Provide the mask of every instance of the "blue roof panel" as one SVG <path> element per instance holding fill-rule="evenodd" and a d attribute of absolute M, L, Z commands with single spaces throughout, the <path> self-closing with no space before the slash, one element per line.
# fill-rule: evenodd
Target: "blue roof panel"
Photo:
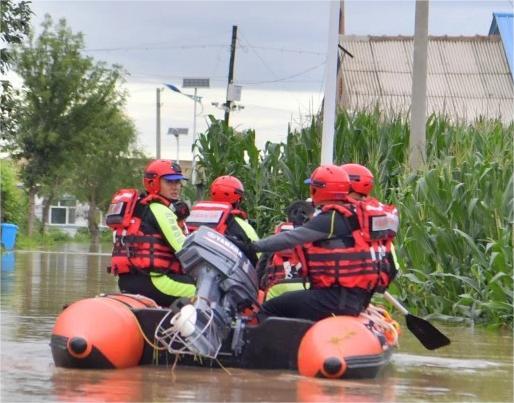
<path fill-rule="evenodd" d="M 489 35 L 500 35 L 504 48 L 508 63 L 512 78 L 514 79 L 514 13 L 493 13 L 493 18 L 490 29 Z"/>

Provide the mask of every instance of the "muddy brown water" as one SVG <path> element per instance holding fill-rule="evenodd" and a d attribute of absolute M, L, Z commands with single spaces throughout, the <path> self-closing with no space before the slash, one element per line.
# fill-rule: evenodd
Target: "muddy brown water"
<path fill-rule="evenodd" d="M 123 370 L 85 370 L 56 368 L 53 362 L 49 345 L 50 336 L 55 319 L 65 304 L 102 293 L 117 291 L 115 279 L 106 273 L 105 268 L 109 263 L 108 245 L 93 253 L 89 253 L 88 244 L 66 244 L 53 251 L 18 251 L 3 253 L 1 257 L 1 333 L 0 354 L 1 358 L 0 397 L 2 402 L 78 402 L 115 401 L 132 402 L 155 401 L 245 402 L 252 401 L 281 402 L 410 402 L 414 401 L 461 402 L 513 402 L 513 339 L 511 330 L 488 331 L 482 328 L 459 327 L 436 324 L 452 341 L 451 345 L 436 351 L 425 350 L 403 325 L 400 340 L 400 345 L 391 362 L 375 380 L 330 380 L 305 378 L 292 371 L 188 368 L 140 367 Z M 394 314 L 402 325 L 402 317 Z"/>

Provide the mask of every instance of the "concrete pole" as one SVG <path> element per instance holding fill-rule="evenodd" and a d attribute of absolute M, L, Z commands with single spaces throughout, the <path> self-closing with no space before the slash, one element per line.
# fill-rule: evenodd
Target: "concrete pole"
<path fill-rule="evenodd" d="M 157 87 L 156 94 L 156 159 L 160 159 L 161 157 L 161 110 L 160 95 L 161 89 Z"/>
<path fill-rule="evenodd" d="M 427 74 L 428 25 L 429 9 L 429 0 L 416 0 L 415 17 L 415 31 L 414 40 L 413 63 L 412 95 L 411 114 L 411 129 L 409 145 L 409 164 L 412 170 L 420 168 L 424 163 L 426 159 L 426 98 Z"/>
<path fill-rule="evenodd" d="M 337 69 L 338 42 L 339 38 L 338 32 L 339 28 L 339 20 L 340 4 L 336 1 L 330 1 L 328 42 L 327 53 L 326 81 L 324 97 L 323 114 L 323 124 L 321 150 L 321 164 L 331 164 L 333 161 L 333 156 L 335 120 L 335 108 Z"/>
<path fill-rule="evenodd" d="M 231 105 L 232 102 L 230 101 L 228 96 L 229 94 L 229 88 L 233 81 L 234 75 L 235 53 L 236 49 L 237 33 L 238 27 L 233 25 L 232 29 L 231 52 L 229 64 L 229 70 L 227 87 L 226 98 L 226 107 L 225 111 L 224 120 L 227 126 L 229 125 L 229 121 Z"/>
<path fill-rule="evenodd" d="M 337 54 L 338 60 L 337 66 L 338 66 L 337 70 L 336 87 L 336 111 L 340 109 L 341 104 L 341 100 L 343 92 L 343 85 L 342 66 L 342 62 L 344 58 L 339 58 L 340 53 L 338 48 Z M 345 34 L 345 30 L 344 19 L 345 18 L 344 11 L 344 0 L 340 0 L 339 23 L 339 27 L 338 32 L 339 36 L 338 43 L 339 45 L 339 39 L 342 37 L 340 36 Z"/>
<path fill-rule="evenodd" d="M 193 128 L 192 143 L 193 141 L 192 163 L 192 180 L 191 182 L 194 186 L 196 183 L 196 150 L 195 146 L 196 138 L 196 128 L 197 106 L 197 89 L 195 86 L 194 91 L 194 111 Z"/>
<path fill-rule="evenodd" d="M 179 154 L 179 134 L 177 133 L 175 134 L 176 140 L 176 159 L 177 163 L 180 163 Z"/>

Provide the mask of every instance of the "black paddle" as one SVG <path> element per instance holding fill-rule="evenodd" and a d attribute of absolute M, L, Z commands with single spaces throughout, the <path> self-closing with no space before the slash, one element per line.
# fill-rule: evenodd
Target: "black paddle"
<path fill-rule="evenodd" d="M 423 345 L 426 349 L 433 350 L 450 344 L 450 339 L 442 333 L 430 323 L 425 320 L 410 314 L 404 306 L 395 298 L 387 292 L 384 293 L 384 298 L 396 308 L 405 316 L 407 328 L 410 330 Z"/>

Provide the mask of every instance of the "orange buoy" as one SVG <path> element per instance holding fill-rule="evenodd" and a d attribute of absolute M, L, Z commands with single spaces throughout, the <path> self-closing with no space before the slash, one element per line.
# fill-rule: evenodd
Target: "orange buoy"
<path fill-rule="evenodd" d="M 70 305 L 59 315 L 53 329 L 51 343 L 53 357 L 56 365 L 66 367 L 99 368 L 125 368 L 138 365 L 143 352 L 144 340 L 139 324 L 130 308 L 142 308 L 157 307 L 154 301 L 142 296 L 126 294 L 114 294 L 81 300 Z"/>
<path fill-rule="evenodd" d="M 319 321 L 310 328 L 302 338 L 298 353 L 298 368 L 301 375 L 314 377 L 337 378 L 342 378 L 348 368 L 348 358 L 376 356 L 384 353 L 379 339 L 365 326 L 365 320 L 361 317 L 337 316 Z"/>

